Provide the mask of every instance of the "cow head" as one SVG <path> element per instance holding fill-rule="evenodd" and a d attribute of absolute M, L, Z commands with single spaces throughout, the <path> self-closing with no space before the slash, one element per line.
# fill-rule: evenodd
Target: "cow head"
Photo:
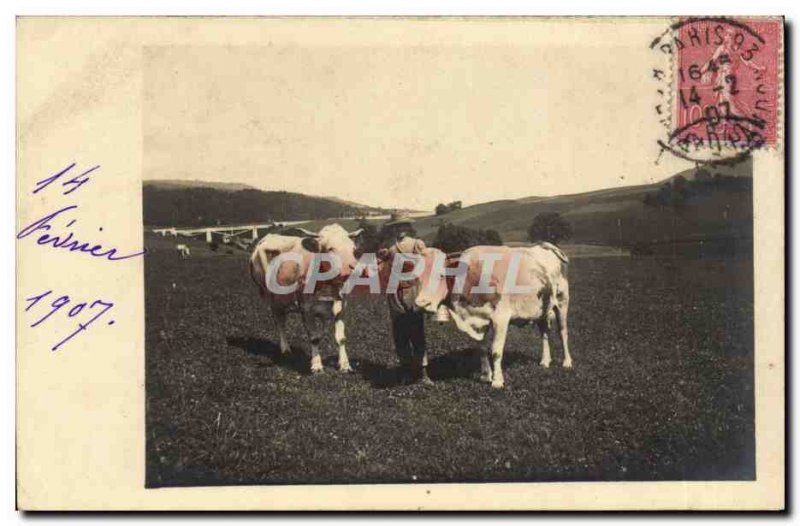
<path fill-rule="evenodd" d="M 358 262 L 356 255 L 356 247 L 354 239 L 361 233 L 361 229 L 348 233 L 344 228 L 337 224 L 324 226 L 318 233 L 303 231 L 302 247 L 310 252 L 329 254 L 340 266 L 338 275 L 334 281 L 343 281 L 347 279 L 355 268 Z M 326 262 L 322 261 L 320 271 L 326 272 Z"/>
<path fill-rule="evenodd" d="M 454 270 L 458 265 L 458 259 L 448 258 L 446 254 L 437 248 L 428 247 L 423 252 L 424 268 L 419 278 L 419 292 L 415 301 L 417 308 L 428 313 L 435 313 L 442 302 L 448 298 L 452 284 L 452 277 Z"/>

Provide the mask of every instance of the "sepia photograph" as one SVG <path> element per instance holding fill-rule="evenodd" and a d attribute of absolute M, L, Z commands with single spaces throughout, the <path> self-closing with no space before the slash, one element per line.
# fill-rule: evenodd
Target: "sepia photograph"
<path fill-rule="evenodd" d="M 672 46 L 685 80 L 675 80 L 674 126 L 681 130 L 642 150 L 630 144 L 610 108 L 598 108 L 585 96 L 595 78 L 620 56 L 601 58 L 580 48 L 526 47 L 471 48 L 455 45 L 394 46 L 152 47 L 144 51 L 143 164 L 146 328 L 147 486 L 435 482 L 747 480 L 755 479 L 753 227 L 753 150 L 775 144 L 776 93 L 780 20 L 754 21 L 761 34 L 737 21 L 712 18 L 670 28 L 657 46 Z M 587 111 L 613 120 L 575 140 L 560 138 L 557 128 Z M 458 291 L 453 276 L 434 284 L 436 255 L 455 273 L 461 260 L 466 284 Z M 504 292 L 512 256 L 528 290 Z M 762 34 L 772 39 L 758 56 L 742 57 L 740 38 L 759 43 Z M 282 285 L 301 284 L 294 292 L 278 293 L 265 284 L 271 268 Z M 328 272 L 319 254 L 336 256 L 339 270 Z M 413 257 L 396 265 L 398 255 L 418 256 L 422 270 L 415 276 Z M 680 170 L 671 171 L 659 157 L 678 158 Z M 575 87 L 574 91 L 555 90 L 553 76 Z M 696 32 L 722 36 L 693 44 Z M 760 107 L 766 123 L 745 121 Z M 734 94 L 728 75 L 740 82 Z"/>

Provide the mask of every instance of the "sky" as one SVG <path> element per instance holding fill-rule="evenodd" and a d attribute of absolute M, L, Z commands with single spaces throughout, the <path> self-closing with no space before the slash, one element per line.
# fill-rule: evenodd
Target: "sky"
<path fill-rule="evenodd" d="M 144 179 L 189 179 L 246 183 L 262 190 L 282 190 L 337 197 L 373 206 L 430 210 L 438 203 L 461 200 L 465 205 L 501 199 L 565 194 L 657 181 L 689 167 L 674 159 L 659 158 L 656 142 L 662 132 L 653 108 L 657 99 L 650 69 L 656 59 L 647 46 L 652 29 L 616 24 L 583 25 L 567 32 L 539 31 L 533 36 L 471 33 L 433 39 L 421 33 L 384 39 L 350 34 L 337 40 L 267 39 L 258 45 L 150 46 L 144 52 L 143 145 Z"/>

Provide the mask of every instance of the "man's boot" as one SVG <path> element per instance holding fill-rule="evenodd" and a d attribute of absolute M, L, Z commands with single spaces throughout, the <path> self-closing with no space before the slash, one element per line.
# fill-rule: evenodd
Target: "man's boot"
<path fill-rule="evenodd" d="M 408 385 L 414 383 L 414 369 L 410 360 L 401 360 L 399 365 L 396 370 L 396 380 L 398 385 Z"/>
<path fill-rule="evenodd" d="M 434 383 L 431 379 L 428 374 L 427 365 L 427 360 L 425 360 L 424 355 L 420 356 L 415 356 L 413 362 L 413 367 L 414 379 L 415 383 L 418 383 L 424 385 L 433 385 Z"/>

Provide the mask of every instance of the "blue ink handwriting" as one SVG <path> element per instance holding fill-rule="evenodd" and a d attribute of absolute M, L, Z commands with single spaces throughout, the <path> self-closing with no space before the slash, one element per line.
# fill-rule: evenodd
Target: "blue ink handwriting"
<path fill-rule="evenodd" d="M 86 321 L 82 323 L 78 321 L 77 328 L 54 345 L 50 350 L 54 352 L 57 351 L 65 344 L 83 331 L 85 331 L 96 321 L 112 308 L 114 303 L 97 299 L 90 304 L 86 301 L 82 301 L 78 303 L 73 303 L 72 306 L 66 314 L 69 319 L 75 318 L 85 310 L 87 314 L 95 313 L 94 315 Z M 68 295 L 61 295 L 49 304 L 49 311 L 31 324 L 31 328 L 39 327 L 62 308 L 73 302 Z M 28 304 L 24 312 L 31 312 L 41 302 L 53 293 L 52 289 L 43 292 L 25 299 Z M 112 325 L 116 322 L 110 319 L 106 325 Z"/>
<path fill-rule="evenodd" d="M 61 183 L 61 187 L 71 187 L 70 189 L 62 193 L 62 195 L 68 195 L 78 189 L 90 180 L 88 175 L 101 167 L 97 165 L 68 180 Z M 72 163 L 61 171 L 51 176 L 41 180 L 36 183 L 36 189 L 31 193 L 35 194 L 44 189 L 74 168 L 77 163 Z"/>
<path fill-rule="evenodd" d="M 77 252 L 86 253 L 94 257 L 107 259 L 111 261 L 125 260 L 143 255 L 147 251 L 143 250 L 138 252 L 122 255 L 117 255 L 118 249 L 113 247 L 107 249 L 101 245 L 90 242 L 81 242 L 73 237 L 73 232 L 69 231 L 65 233 L 54 229 L 53 223 L 57 220 L 66 222 L 65 229 L 76 223 L 77 219 L 66 220 L 67 212 L 79 209 L 77 205 L 69 205 L 38 219 L 25 227 L 16 235 L 17 239 L 24 239 L 36 233 L 42 232 L 36 241 L 38 245 Z M 50 234 L 51 231 L 55 231 L 57 235 Z"/>

